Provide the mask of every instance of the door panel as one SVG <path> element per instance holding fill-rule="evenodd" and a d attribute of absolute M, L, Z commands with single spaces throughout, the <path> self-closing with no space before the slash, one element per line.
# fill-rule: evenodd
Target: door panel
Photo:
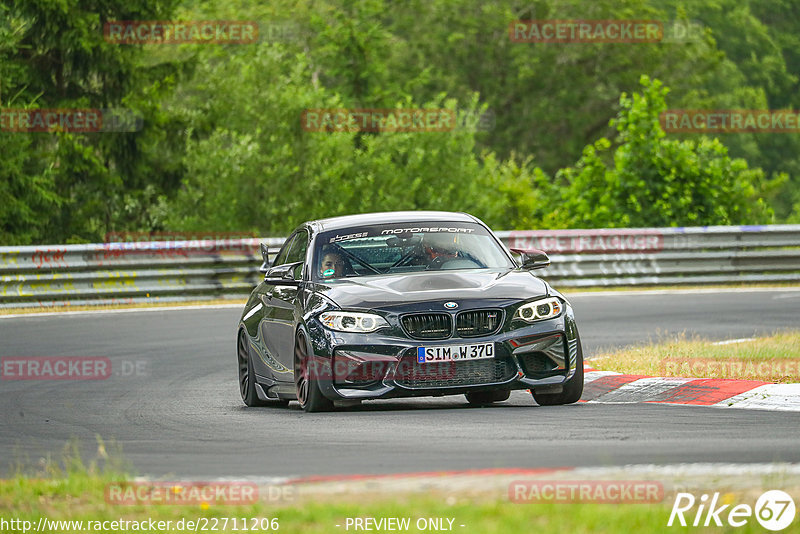
<path fill-rule="evenodd" d="M 302 289 L 302 274 L 304 270 L 304 264 L 295 269 L 294 275 L 296 280 L 300 281 L 300 286 L 273 286 L 270 301 L 271 317 L 264 320 L 265 330 L 265 335 L 269 340 L 269 346 L 273 347 L 273 353 L 278 362 L 289 369 L 293 369 L 294 361 L 294 339 L 299 310 L 298 296 Z M 308 233 L 304 230 L 300 230 L 291 244 L 285 257 L 281 259 L 284 264 L 304 261 L 308 247 Z M 291 372 L 281 379 L 292 381 Z"/>

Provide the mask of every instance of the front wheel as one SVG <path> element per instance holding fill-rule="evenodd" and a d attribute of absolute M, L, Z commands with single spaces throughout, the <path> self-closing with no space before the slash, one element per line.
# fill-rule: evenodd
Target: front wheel
<path fill-rule="evenodd" d="M 320 412 L 333 410 L 334 402 L 323 396 L 318 383 L 319 367 L 311 360 L 305 334 L 298 332 L 295 345 L 294 366 L 294 376 L 297 399 L 302 409 L 306 412 Z"/>
<path fill-rule="evenodd" d="M 574 403 L 580 400 L 583 392 L 584 380 L 583 357 L 582 348 L 579 335 L 576 343 L 578 343 L 577 352 L 576 370 L 574 375 L 564 386 L 562 392 L 557 394 L 545 393 L 537 394 L 534 389 L 531 394 L 538 405 L 545 406 L 561 405 Z"/>

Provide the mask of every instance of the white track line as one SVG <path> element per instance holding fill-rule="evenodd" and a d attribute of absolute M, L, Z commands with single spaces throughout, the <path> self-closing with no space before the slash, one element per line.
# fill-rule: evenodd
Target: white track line
<path fill-rule="evenodd" d="M 683 385 L 694 380 L 693 378 L 681 378 L 649 377 L 636 380 L 623 385 L 597 398 L 592 402 L 603 403 L 622 403 L 626 404 L 635 403 L 639 403 L 650 400 L 655 397 L 670 390 Z"/>
<path fill-rule="evenodd" d="M 715 288 L 660 290 L 622 291 L 612 291 L 571 292 L 567 289 L 563 292 L 567 298 L 578 297 L 605 296 L 633 296 L 710 293 L 772 292 L 780 293 L 785 292 L 800 292 L 800 287 L 787 287 L 783 288 Z M 78 315 L 99 314 L 133 313 L 167 311 L 217 309 L 242 308 L 244 303 L 231 304 L 153 307 L 139 308 L 126 308 L 106 310 L 91 310 L 23 313 L 15 314 L 0 314 L 0 319 L 32 317 L 44 317 Z M 775 296 L 774 298 L 786 298 L 790 296 Z"/>
<path fill-rule="evenodd" d="M 720 402 L 712 406 L 751 409 L 759 409 L 781 411 L 800 411 L 800 383 L 789 383 L 785 384 L 767 384 L 753 389 Z"/>
<path fill-rule="evenodd" d="M 0 319 L 17 318 L 33 318 L 40 317 L 92 315 L 95 314 L 111 314 L 130 313 L 153 312 L 171 311 L 194 310 L 229 309 L 244 309 L 244 300 L 242 303 L 205 305 L 179 306 L 150 307 L 140 308 L 127 308 L 104 310 L 90 310 L 47 312 L 39 312 L 15 314 L 0 314 Z"/>
<path fill-rule="evenodd" d="M 491 477 L 561 479 L 591 479 L 616 478 L 623 475 L 634 476 L 687 476 L 707 478 L 717 476 L 742 476 L 785 475 L 800 476 L 800 463 L 677 463 L 675 464 L 633 464 L 614 466 L 583 466 L 568 468 L 541 469 L 540 473 L 523 474 L 509 473 L 477 473 L 469 470 L 449 472 L 445 474 L 410 472 L 404 473 L 365 475 L 354 478 L 346 474 L 339 479 L 335 476 L 325 477 L 318 482 L 302 482 L 306 484 L 350 483 L 354 485 L 367 483 L 372 484 L 380 483 L 391 484 L 409 478 L 421 480 L 421 490 L 428 491 L 426 485 L 432 480 L 445 481 L 460 477 Z M 212 477 L 178 477 L 170 480 L 186 483 L 192 482 L 223 483 L 248 482 L 262 486 L 281 485 L 306 478 L 302 476 L 267 477 L 261 476 L 227 477 Z M 137 482 L 155 482 L 164 481 L 163 477 L 138 476 L 133 479 Z M 531 471 L 540 471 L 533 467 Z"/>
<path fill-rule="evenodd" d="M 800 292 L 800 287 L 792 287 L 772 288 L 767 287 L 763 288 L 706 288 L 684 289 L 631 290 L 631 291 L 614 290 L 604 291 L 583 291 L 573 292 L 564 287 L 561 291 L 567 299 L 575 297 L 608 296 L 619 296 L 674 295 L 708 293 L 741 293 L 764 292 Z M 775 298 L 789 298 L 787 297 L 772 297 Z"/>

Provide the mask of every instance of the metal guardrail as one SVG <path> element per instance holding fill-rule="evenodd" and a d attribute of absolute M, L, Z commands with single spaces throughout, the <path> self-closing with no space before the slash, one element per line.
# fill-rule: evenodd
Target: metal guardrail
<path fill-rule="evenodd" d="M 73 305 L 202 300 L 247 295 L 263 276 L 258 270 L 261 263 L 259 243 L 264 241 L 275 255 L 283 242 L 284 238 L 256 239 L 239 239 L 163 241 L 143 242 L 139 241 L 97 244 L 12 247 L 0 247 L 0 307 L 61 306 Z"/>
<path fill-rule="evenodd" d="M 766 226 L 727 226 L 623 229 L 533 231 L 498 232 L 498 236 L 511 248 L 537 248 L 547 251 L 552 261 L 551 266 L 536 272 L 556 287 L 579 287 L 693 284 L 754 282 L 800 282 L 800 225 L 770 225 Z"/>
<path fill-rule="evenodd" d="M 245 296 L 261 280 L 259 242 L 266 242 L 272 254 L 276 254 L 284 238 L 130 242 L 78 245 L 0 247 L 0 307 L 49 307 L 70 305 L 201 300 Z M 800 225 L 771 225 L 671 228 L 518 231 L 497 233 L 510 248 L 541 248 L 550 254 L 552 265 L 536 273 L 557 287 L 594 287 L 601 286 L 800 281 Z"/>

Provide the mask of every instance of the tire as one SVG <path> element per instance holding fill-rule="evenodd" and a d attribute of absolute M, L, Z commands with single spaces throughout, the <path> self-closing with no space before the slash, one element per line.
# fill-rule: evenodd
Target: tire
<path fill-rule="evenodd" d="M 565 384 L 561 393 L 553 394 L 537 394 L 535 390 L 532 390 L 532 395 L 535 401 L 541 406 L 549 406 L 571 404 L 580 400 L 583 392 L 584 380 L 583 357 L 582 347 L 579 335 L 578 338 L 577 358 L 575 375 Z"/>
<path fill-rule="evenodd" d="M 501 402 L 507 400 L 510 396 L 510 390 L 496 390 L 494 391 L 483 391 L 466 393 L 465 395 L 468 403 L 472 405 L 483 405 L 490 404 L 494 402 Z"/>
<path fill-rule="evenodd" d="M 302 331 L 297 333 L 295 344 L 294 367 L 294 377 L 297 399 L 302 409 L 306 412 L 317 412 L 332 411 L 334 408 L 334 403 L 323 395 L 319 387 L 318 380 L 313 375 L 309 368 L 309 350 L 305 334 Z"/>
<path fill-rule="evenodd" d="M 244 331 L 240 329 L 237 345 L 237 354 L 239 377 L 239 383 L 240 393 L 243 401 L 248 407 L 265 406 L 287 406 L 289 401 L 283 400 L 266 401 L 259 399 L 255 387 L 255 375 L 250 355 L 247 337 Z"/>

